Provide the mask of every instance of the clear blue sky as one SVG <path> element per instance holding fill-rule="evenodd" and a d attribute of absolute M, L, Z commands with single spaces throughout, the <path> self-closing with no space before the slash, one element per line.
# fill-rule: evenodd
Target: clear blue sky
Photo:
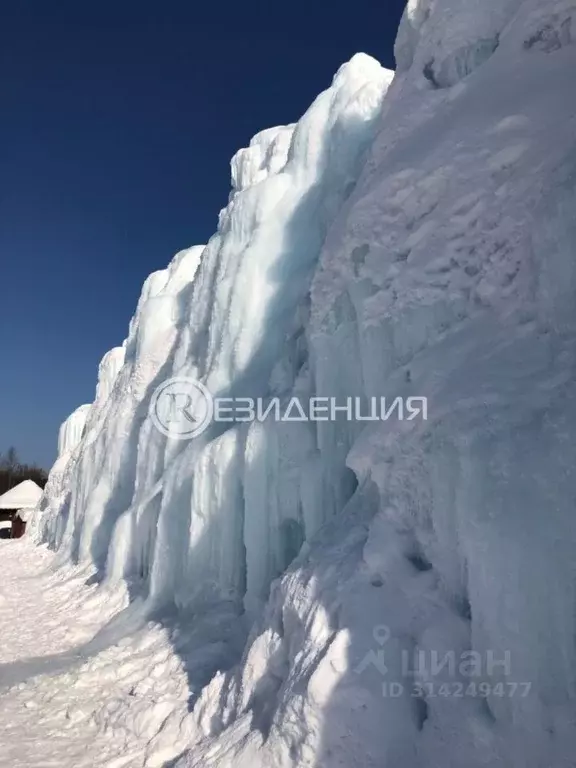
<path fill-rule="evenodd" d="M 143 281 L 151 271 L 165 266 L 177 250 L 209 239 L 229 192 L 229 159 L 260 129 L 297 120 L 318 93 L 328 85 L 337 68 L 359 50 L 369 53 L 391 68 L 393 40 L 405 0 L 291 0 L 287 3 L 228 0 L 197 2 L 193 0 L 83 0 L 5 0 L 0 28 L 0 263 L 2 271 L 0 301 L 0 452 L 15 444 L 22 459 L 49 467 L 55 457 L 58 424 L 77 406 L 93 399 L 98 362 L 106 350 L 122 342 Z"/>

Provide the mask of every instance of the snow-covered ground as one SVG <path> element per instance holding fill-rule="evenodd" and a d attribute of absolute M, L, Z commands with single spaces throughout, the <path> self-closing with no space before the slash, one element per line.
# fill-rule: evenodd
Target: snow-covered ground
<path fill-rule="evenodd" d="M 164 629 L 152 622 L 142 622 L 136 609 L 129 609 L 126 591 L 119 585 L 109 588 L 86 585 L 91 570 L 85 567 L 54 568 L 55 555 L 25 539 L 0 543 L 2 574 L 0 585 L 0 767 L 7 768 L 135 768 L 161 766 L 181 752 L 187 744 L 188 690 L 186 675 Z"/>
<path fill-rule="evenodd" d="M 576 302 L 576 98 L 576 0 L 410 0 L 397 37 L 395 77 L 366 55 L 353 57 L 297 124 L 262 132 L 232 160 L 232 193 L 211 242 L 179 253 L 168 267 L 147 279 L 125 342 L 102 360 L 94 404 L 76 410 L 60 432 L 60 452 L 30 533 L 57 551 L 56 581 L 76 562 L 93 577 L 86 609 L 81 588 L 74 613 L 89 616 L 90 599 L 105 609 L 95 653 L 56 678 L 36 678 L 26 684 L 61 697 L 58 712 L 72 705 L 66 676 L 102 694 L 86 727 L 115 736 L 135 765 L 152 765 L 165 747 L 164 731 L 175 733 L 167 760 L 193 768 L 569 768 L 576 753 L 576 428 Z M 214 395 L 332 397 L 427 396 L 429 421 L 215 424 L 194 441 L 176 441 L 157 429 L 149 408 L 156 388 L 173 376 L 198 378 Z M 98 681 L 122 653 L 136 697 L 122 688 L 110 710 Z M 154 676 L 149 655 L 135 666 L 130 656 L 146 642 L 157 643 L 175 670 Z M 128 614 L 107 602 L 102 595 L 129 595 Z M 40 670 L 37 662 L 5 669 L 7 676 Z M 12 687 L 4 699 L 15 708 L 25 693 Z M 69 654 L 91 634 L 69 645 L 48 644 Z"/>

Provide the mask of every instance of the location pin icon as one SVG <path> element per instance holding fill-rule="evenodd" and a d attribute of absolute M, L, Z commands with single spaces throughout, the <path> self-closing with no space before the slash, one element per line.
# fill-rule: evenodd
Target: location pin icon
<path fill-rule="evenodd" d="M 383 646 L 387 643 L 391 636 L 391 631 L 387 625 L 377 625 L 373 631 L 373 636 L 376 642 L 381 646 Z"/>

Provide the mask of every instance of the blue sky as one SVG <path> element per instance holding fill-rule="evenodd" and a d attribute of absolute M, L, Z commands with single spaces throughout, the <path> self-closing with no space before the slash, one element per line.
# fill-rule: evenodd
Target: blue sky
<path fill-rule="evenodd" d="M 318 93 L 328 85 L 337 68 L 357 51 L 368 52 L 392 68 L 392 47 L 404 0 L 340 2 L 293 0 L 289 3 L 224 1 L 199 4 L 190 0 L 92 2 L 7 0 L 0 29 L 0 93 L 2 97 L 0 195 L 1 330 L 0 452 L 15 444 L 23 461 L 36 461 L 48 468 L 55 458 L 58 425 L 77 406 L 93 399 L 98 362 L 106 350 L 122 342 L 143 281 L 150 272 L 166 265 L 176 250 L 208 241 L 229 193 L 229 158 L 260 129 L 297 120 Z"/>

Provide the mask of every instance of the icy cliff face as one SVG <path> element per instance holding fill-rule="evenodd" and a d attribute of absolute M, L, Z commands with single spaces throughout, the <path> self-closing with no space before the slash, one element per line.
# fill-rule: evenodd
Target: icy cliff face
<path fill-rule="evenodd" d="M 309 285 L 327 230 L 341 210 L 354 185 L 374 133 L 381 102 L 392 75 L 367 56 L 359 55 L 339 71 L 331 88 L 320 96 L 297 125 L 264 131 L 232 160 L 233 191 L 228 207 L 221 212 L 218 232 L 206 248 L 195 248 L 178 255 L 168 269 L 147 279 L 125 346 L 125 361 L 114 380 L 101 372 L 97 398 L 79 452 L 69 503 L 57 517 L 68 520 L 61 546 L 74 558 L 89 558 L 110 575 L 144 579 L 155 605 L 172 600 L 180 606 L 202 599 L 228 598 L 239 604 L 265 598 L 270 581 L 288 565 L 282 553 L 282 524 L 285 518 L 302 525 L 302 536 L 311 535 L 336 508 L 320 513 L 311 499 L 303 513 L 299 497 L 284 502 L 279 488 L 269 488 L 288 509 L 278 509 L 278 519 L 268 518 L 264 503 L 245 521 L 243 493 L 260 495 L 256 463 L 256 437 L 239 428 L 185 445 L 169 440 L 156 430 L 147 414 L 153 389 L 170 376 L 191 376 L 205 382 L 213 393 L 263 394 L 270 389 L 271 374 L 277 388 L 289 390 L 306 357 L 302 336 Z M 266 541 L 257 541 L 250 535 L 251 526 L 261 527 Z M 305 446 L 295 435 L 294 447 L 300 452 Z M 312 436 L 306 435 L 310 453 L 314 451 Z M 51 525 L 45 526 L 45 535 L 50 541 Z"/>
<path fill-rule="evenodd" d="M 73 455 L 83 436 L 86 422 L 91 406 L 87 403 L 77 408 L 61 425 L 58 437 L 58 456 L 50 472 L 45 491 L 38 505 L 38 514 L 31 516 L 29 529 L 35 538 L 42 538 L 45 530 L 50 529 L 50 541 L 53 546 L 58 546 L 61 537 L 62 523 L 61 511 L 70 490 L 74 464 Z"/>
<path fill-rule="evenodd" d="M 396 78 L 366 56 L 354 57 L 296 125 L 263 132 L 232 161 L 233 191 L 209 245 L 184 252 L 145 285 L 117 376 L 105 376 L 64 484 L 46 492 L 40 536 L 74 559 L 91 559 L 102 574 L 140 585 L 150 612 L 174 606 L 194 620 L 194 648 L 188 663 L 195 701 L 193 746 L 181 765 L 230 767 L 437 766 L 568 766 L 576 745 L 573 705 L 576 683 L 576 531 L 573 515 L 576 405 L 570 383 L 575 371 L 576 205 L 574 1 L 411 0 L 398 33 Z M 428 396 L 429 421 L 266 423 L 216 426 L 188 443 L 168 439 L 155 428 L 148 413 L 153 390 L 170 376 L 193 376 L 217 395 L 373 397 Z"/>

